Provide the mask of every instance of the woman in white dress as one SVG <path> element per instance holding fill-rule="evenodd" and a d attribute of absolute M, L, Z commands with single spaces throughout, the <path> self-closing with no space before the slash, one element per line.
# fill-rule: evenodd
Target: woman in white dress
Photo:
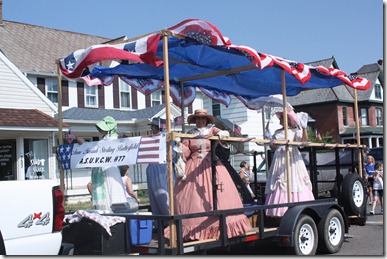
<path fill-rule="evenodd" d="M 286 158 L 285 145 L 271 145 L 271 150 L 275 149 L 274 154 L 267 179 L 265 192 L 266 196 L 265 205 L 287 203 L 287 186 L 286 163 Z M 289 145 L 289 159 L 291 179 L 291 184 L 290 188 L 291 194 L 291 202 L 314 200 L 311 181 L 300 151 L 299 151 L 297 146 Z M 308 140 L 306 125 L 301 130 L 298 126 L 296 115 L 292 109 L 288 113 L 288 120 L 289 124 L 288 131 L 288 138 L 290 141 L 305 142 Z M 266 216 L 273 217 L 280 217 L 284 215 L 288 208 L 286 207 L 278 207 L 280 208 L 266 209 Z M 277 129 L 272 138 L 276 140 L 285 140 L 285 128 Z M 280 121 L 281 125 L 283 125 L 283 112 L 278 112 L 276 114 Z"/>
<path fill-rule="evenodd" d="M 125 195 L 125 191 L 123 186 L 121 177 L 120 172 L 117 166 L 111 166 L 107 167 L 92 167 L 91 181 L 87 186 L 90 193 L 91 190 L 93 204 L 97 210 L 112 211 L 111 206 L 112 204 L 116 204 L 123 203 L 127 202 Z M 101 140 L 118 139 L 117 128 L 117 124 L 114 118 L 110 116 L 106 116 L 100 121 L 95 125 L 97 129 L 101 135 Z M 77 143 L 82 144 L 86 141 L 82 138 L 78 138 Z"/>

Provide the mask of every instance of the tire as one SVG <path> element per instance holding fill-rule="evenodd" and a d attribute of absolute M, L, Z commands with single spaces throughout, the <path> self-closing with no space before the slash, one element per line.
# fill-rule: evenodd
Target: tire
<path fill-rule="evenodd" d="M 335 209 L 331 209 L 323 219 L 321 219 L 318 225 L 319 246 L 319 250 L 324 253 L 332 254 L 336 253 L 340 250 L 342 245 L 344 241 L 344 221 L 342 216 L 340 212 Z"/>
<path fill-rule="evenodd" d="M 318 245 L 318 234 L 316 225 L 313 219 L 310 216 L 302 214 L 297 222 L 294 233 L 294 253 L 297 255 L 315 255 Z"/>
<path fill-rule="evenodd" d="M 366 204 L 365 189 L 361 178 L 357 173 L 352 173 L 345 176 L 343 181 L 342 194 L 343 196 L 342 205 L 344 209 L 347 216 L 358 215 L 362 213 Z"/>

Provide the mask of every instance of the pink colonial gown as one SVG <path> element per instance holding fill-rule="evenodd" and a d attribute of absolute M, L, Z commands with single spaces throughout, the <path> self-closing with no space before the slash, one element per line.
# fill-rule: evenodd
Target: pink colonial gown
<path fill-rule="evenodd" d="M 285 145 L 277 145 L 272 161 L 267 178 L 265 192 L 266 196 L 265 205 L 287 203 L 287 183 L 285 149 Z M 299 151 L 297 146 L 289 146 L 289 159 L 291 179 L 291 202 L 314 200 L 311 181 L 300 151 Z M 288 129 L 288 140 L 301 142 L 302 136 L 302 132 L 298 128 Z M 288 208 L 286 207 L 279 207 L 281 208 L 266 209 L 266 216 L 275 217 L 280 217 L 284 215 Z M 278 129 L 273 136 L 275 140 L 285 140 L 285 132 L 283 129 Z"/>
<path fill-rule="evenodd" d="M 210 140 L 204 139 L 185 139 L 182 143 L 184 156 L 187 160 L 186 165 L 186 180 L 183 182 L 181 178 L 177 179 L 174 187 L 175 209 L 175 215 L 184 214 L 206 212 L 214 210 L 213 202 L 212 183 L 211 154 L 211 145 Z M 206 217 L 183 219 L 182 224 L 183 239 L 186 241 L 191 240 L 218 239 L 220 234 L 219 227 L 219 217 L 213 216 Z M 235 185 L 226 168 L 217 157 L 216 168 L 216 173 L 217 183 L 223 184 L 223 190 L 217 190 L 217 206 L 219 210 L 242 208 L 243 206 L 240 196 Z M 246 214 L 241 214 L 231 215 L 226 217 L 227 227 L 227 235 L 229 238 L 243 234 L 251 230 L 251 226 Z M 200 129 L 195 128 L 187 133 L 193 134 L 208 135 L 218 133 L 220 129 L 208 126 Z M 165 236 L 169 238 L 169 227 L 165 229 Z"/>

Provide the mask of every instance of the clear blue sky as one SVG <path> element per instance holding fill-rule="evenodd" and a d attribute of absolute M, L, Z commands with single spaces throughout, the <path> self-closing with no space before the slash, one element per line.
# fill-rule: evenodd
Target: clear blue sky
<path fill-rule="evenodd" d="M 329 58 L 334 56 L 341 70 L 350 73 L 355 72 L 364 65 L 374 63 L 383 58 L 383 0 L 243 0 L 239 1 L 215 0 L 108 0 L 68 0 L 64 1 L 46 0 L 3 0 L 3 20 L 25 23 L 58 29 L 111 38 L 115 38 L 126 35 L 130 38 L 172 26 L 186 19 L 197 18 L 205 20 L 211 23 L 219 29 L 223 35 L 229 37 L 233 44 L 249 46 L 260 52 L 277 56 L 300 62 L 309 62 Z"/>

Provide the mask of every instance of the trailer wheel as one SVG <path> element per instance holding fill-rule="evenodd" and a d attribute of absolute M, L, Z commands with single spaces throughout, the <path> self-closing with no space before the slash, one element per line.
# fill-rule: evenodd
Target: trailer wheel
<path fill-rule="evenodd" d="M 342 190 L 343 198 L 343 204 L 345 212 L 347 216 L 356 215 L 360 214 L 364 209 L 366 201 L 365 197 L 365 193 L 361 178 L 357 173 L 348 174 L 344 177 Z"/>
<path fill-rule="evenodd" d="M 340 250 L 342 245 L 344 241 L 344 228 L 343 230 L 344 222 L 343 217 L 339 211 L 335 209 L 331 209 L 327 214 L 318 224 L 319 242 L 319 247 L 322 252 L 329 253 L 331 254 L 336 253 Z"/>
<path fill-rule="evenodd" d="M 294 241 L 295 239 L 294 247 L 294 251 L 296 255 L 314 255 L 316 252 L 318 244 L 318 240 L 317 229 L 316 225 L 314 221 L 310 216 L 306 215 L 301 215 L 296 225 L 294 233 Z"/>

